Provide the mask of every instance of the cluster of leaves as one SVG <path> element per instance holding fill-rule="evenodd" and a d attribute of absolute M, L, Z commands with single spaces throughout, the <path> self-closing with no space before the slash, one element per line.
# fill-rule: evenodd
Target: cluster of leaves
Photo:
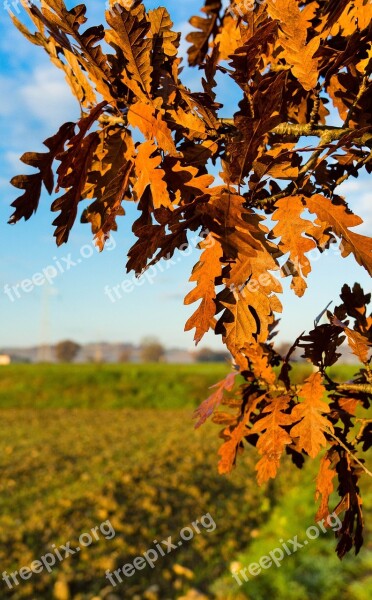
<path fill-rule="evenodd" d="M 38 206 L 41 189 L 53 190 L 53 163 L 58 161 L 56 191 L 65 190 L 53 203 L 57 244 L 66 243 L 82 200 L 92 201 L 82 213 L 82 221 L 89 223 L 100 247 L 116 225 L 116 218 L 124 214 L 123 201 L 137 202 L 140 215 L 132 227 L 137 240 L 129 252 L 127 268 L 139 274 L 163 258 L 168 259 L 187 242 L 189 232 L 210 232 L 200 241 L 201 256 L 190 279 L 197 285 L 186 297 L 186 304 L 202 301 L 185 326 L 195 330 L 196 343 L 212 328 L 222 339 L 247 382 L 236 402 L 238 417 L 217 417 L 227 425 L 220 469 L 228 472 L 245 437 L 257 447 L 262 456 L 258 466 L 260 483 L 276 474 L 281 453 L 286 449 L 299 467 L 305 455 L 315 457 L 322 447 L 327 447 L 318 482 L 322 514 L 327 510 L 327 493 L 332 488 L 331 477 L 337 472 L 344 519 L 338 547 L 341 557 L 353 544 L 358 552 L 361 544 L 362 515 L 357 483 L 363 463 L 355 455 L 356 445 L 366 451 L 371 430 L 368 424 L 349 441 L 356 425 L 356 406 L 367 407 L 372 388 L 368 351 L 371 341 L 371 322 L 365 311 L 368 299 L 358 287 L 343 290 L 342 303 L 329 322 L 296 341 L 318 369 L 300 390 L 292 389 L 288 357 L 279 357 L 272 343 L 278 313 L 282 311 L 280 277 L 290 277 L 292 290 L 301 297 L 307 289 L 306 279 L 311 270 L 309 252 L 323 252 L 338 239 L 343 257 L 352 256 L 372 275 L 372 240 L 351 230 L 363 220 L 352 212 L 336 188 L 363 169 L 371 173 L 372 123 L 371 83 L 372 55 L 372 5 L 366 0 L 347 1 L 273 0 L 247 7 L 233 1 L 227 11 L 220 0 L 205 0 L 203 16 L 190 19 L 196 30 L 189 34 L 189 64 L 202 70 L 202 92 L 191 92 L 181 81 L 180 35 L 174 32 L 168 12 L 162 7 L 148 12 L 140 0 L 111 2 L 105 18 L 109 27 L 95 26 L 84 29 L 86 7 L 82 4 L 68 11 L 62 0 L 41 0 L 41 7 L 24 5 L 37 29 L 34 34 L 15 18 L 14 23 L 30 41 L 43 47 L 65 75 L 83 110 L 80 122 L 64 124 L 56 135 L 45 142 L 49 152 L 24 154 L 22 161 L 39 169 L 36 174 L 15 177 L 11 183 L 25 192 L 14 203 L 12 222 L 29 218 Z M 335 361 L 342 333 L 365 367 L 348 390 L 327 380 L 325 368 Z M 231 119 L 220 118 L 216 82 L 217 72 L 234 81 L 242 93 L 238 108 Z M 232 375 L 199 411 L 203 421 L 223 398 L 223 387 L 232 387 Z M 329 103 L 339 113 L 340 126 L 329 125 Z M 215 163 L 221 164 L 220 183 L 209 172 Z M 281 388 L 272 367 L 282 363 Z M 354 318 L 354 330 L 344 319 Z M 265 216 L 274 227 L 263 225 Z M 323 400 L 327 390 L 331 403 Z"/>
<path fill-rule="evenodd" d="M 245 442 L 257 448 L 260 458 L 256 466 L 258 483 L 262 484 L 277 475 L 283 453 L 289 455 L 294 465 L 301 469 L 306 457 L 316 458 L 325 447 L 316 484 L 316 499 L 320 502 L 316 519 L 325 519 L 332 511 L 344 516 L 342 528 L 338 533 L 337 553 L 341 557 L 354 546 L 357 553 L 363 542 L 362 532 L 363 528 L 362 502 L 358 485 L 359 478 L 364 472 L 372 476 L 356 453 L 368 451 L 372 444 L 372 420 L 363 416 L 369 407 L 372 390 L 369 351 L 372 341 L 372 316 L 367 313 L 367 305 L 371 299 L 371 294 L 366 295 L 357 283 L 352 290 L 346 284 L 341 293 L 342 304 L 335 309 L 334 314 L 327 312 L 329 324 L 317 324 L 308 335 L 301 334 L 284 358 L 276 353 L 272 340 L 265 344 L 265 351 L 252 350 L 248 357 L 248 367 L 243 372 L 245 383 L 234 393 L 234 372 L 216 385 L 212 395 L 200 405 L 195 414 L 198 428 L 211 414 L 215 423 L 225 426 L 221 434 L 224 441 L 219 451 L 219 473 L 230 473 Z M 338 350 L 345 338 L 354 354 L 363 365 L 352 381 L 340 384 L 330 378 L 327 368 L 333 366 L 341 356 Z M 302 349 L 306 358 L 315 366 L 314 371 L 302 385 L 294 385 L 290 376 L 291 368 L 290 359 L 296 348 Z M 329 499 L 335 488 L 333 481 L 338 476 L 340 502 L 335 506 L 329 507 Z M 272 366 L 280 366 L 278 377 Z M 355 325 L 349 328 L 349 318 Z"/>

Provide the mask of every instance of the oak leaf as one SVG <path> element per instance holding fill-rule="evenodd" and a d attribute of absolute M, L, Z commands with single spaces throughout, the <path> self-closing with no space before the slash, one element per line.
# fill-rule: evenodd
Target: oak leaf
<path fill-rule="evenodd" d="M 306 205 L 311 213 L 315 213 L 317 217 L 316 224 L 317 228 L 324 230 L 331 228 L 337 236 L 341 238 L 341 250 L 342 256 L 346 258 L 351 254 L 353 254 L 357 262 L 367 270 L 370 275 L 372 275 L 372 239 L 366 236 L 350 231 L 350 229 L 363 223 L 362 219 L 348 210 L 344 204 L 339 204 L 333 203 L 327 198 L 319 194 L 315 194 L 305 199 Z"/>
<path fill-rule="evenodd" d="M 333 433 L 333 424 L 323 415 L 330 412 L 330 408 L 323 400 L 324 395 L 326 390 L 322 383 L 322 376 L 320 372 L 312 374 L 305 382 L 302 386 L 298 394 L 303 400 L 293 408 L 291 415 L 293 422 L 300 421 L 292 427 L 290 434 L 292 438 L 298 438 L 298 446 L 306 452 L 310 457 L 315 458 L 323 446 L 326 446 L 327 442 L 324 434 L 329 430 Z"/>
<path fill-rule="evenodd" d="M 235 379 L 239 372 L 235 371 L 228 374 L 224 379 L 212 386 L 213 392 L 208 398 L 204 400 L 194 413 L 194 418 L 198 418 L 198 422 L 195 424 L 195 428 L 199 428 L 211 416 L 215 410 L 221 403 L 223 401 L 224 393 L 232 391 L 235 384 Z"/>
<path fill-rule="evenodd" d="M 243 439 L 250 433 L 249 422 L 250 418 L 260 401 L 262 401 L 265 396 L 263 395 L 258 397 L 254 395 L 249 398 L 242 415 L 235 426 L 228 427 L 224 430 L 223 434 L 225 441 L 221 446 L 218 453 L 221 458 L 218 464 L 218 470 L 220 474 L 229 474 L 235 465 L 238 452 L 242 451 Z"/>
<path fill-rule="evenodd" d="M 346 325 L 340 321 L 337 317 L 333 317 L 332 322 L 335 326 L 339 327 L 343 330 L 346 335 L 349 346 L 353 353 L 362 363 L 366 364 L 368 361 L 369 354 L 372 343 L 364 336 L 360 333 L 351 329 Z"/>
<path fill-rule="evenodd" d="M 128 112 L 128 123 L 133 127 L 138 127 L 138 128 L 148 141 L 156 140 L 160 148 L 172 156 L 177 156 L 177 152 L 171 132 L 161 113 L 152 106 L 141 102 L 137 102 L 131 106 Z"/>
<path fill-rule="evenodd" d="M 141 198 L 146 188 L 149 186 L 151 190 L 154 208 L 162 206 L 171 206 L 171 202 L 164 178 L 164 171 L 158 168 L 161 163 L 161 158 L 157 153 L 157 149 L 153 142 L 149 141 L 139 146 L 135 162 L 135 166 L 137 177 L 133 190 L 139 200 Z"/>
<path fill-rule="evenodd" d="M 312 234 L 313 226 L 312 222 L 302 218 L 305 207 L 300 196 L 290 196 L 277 201 L 275 205 L 276 210 L 272 216 L 272 221 L 279 221 L 273 230 L 273 237 L 280 237 L 279 247 L 284 255 L 289 251 L 289 256 L 286 264 L 282 267 L 282 271 L 287 275 L 294 271 L 291 286 L 298 296 L 303 296 L 307 286 L 305 279 L 311 271 L 311 263 L 306 253 L 316 248 L 316 243 L 309 237 L 304 237 L 308 234 Z"/>
<path fill-rule="evenodd" d="M 330 449 L 322 458 L 316 481 L 316 493 L 315 497 L 317 501 L 320 497 L 320 505 L 317 512 L 316 517 L 317 522 L 328 517 L 330 513 L 329 506 L 329 498 L 334 489 L 333 480 L 337 474 L 336 470 L 332 464 L 332 460 L 335 455 L 334 449 Z"/>
<path fill-rule="evenodd" d="M 221 275 L 222 269 L 221 259 L 222 257 L 222 249 L 220 244 L 210 235 L 198 245 L 203 250 L 200 259 L 194 268 L 191 276 L 190 281 L 196 281 L 197 285 L 194 290 L 190 291 L 185 298 L 184 303 L 188 305 L 196 301 L 201 300 L 200 305 L 194 313 L 188 320 L 185 326 L 185 332 L 195 328 L 194 340 L 198 344 L 206 332 L 215 327 L 216 302 L 215 304 L 216 290 L 215 291 L 216 279 Z"/>
<path fill-rule="evenodd" d="M 284 427 L 292 425 L 294 421 L 293 414 L 288 414 L 289 405 L 291 398 L 290 396 L 281 396 L 269 399 L 267 404 L 262 412 L 264 416 L 255 422 L 250 431 L 251 434 L 257 433 L 261 433 L 256 446 L 262 457 L 256 466 L 257 474 L 257 478 L 259 485 L 276 476 L 279 466 L 281 457 L 286 446 L 292 443 L 292 437 Z"/>

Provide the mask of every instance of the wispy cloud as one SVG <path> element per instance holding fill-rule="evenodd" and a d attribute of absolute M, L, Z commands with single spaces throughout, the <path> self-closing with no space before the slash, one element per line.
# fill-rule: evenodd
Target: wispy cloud
<path fill-rule="evenodd" d="M 371 184 L 367 178 L 360 177 L 359 179 L 351 179 L 342 184 L 338 189 L 338 193 L 345 197 L 350 207 L 356 214 L 362 218 L 364 222 L 358 229 L 358 233 L 371 234 L 372 226 L 372 199 Z"/>

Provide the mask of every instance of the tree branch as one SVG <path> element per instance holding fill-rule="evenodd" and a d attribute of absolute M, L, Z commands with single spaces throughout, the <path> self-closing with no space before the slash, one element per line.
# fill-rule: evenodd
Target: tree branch
<path fill-rule="evenodd" d="M 302 124 L 282 123 L 267 133 L 270 135 L 277 135 L 283 138 L 289 138 L 297 141 L 302 137 L 317 137 L 321 138 L 324 145 L 342 138 L 342 137 L 355 131 L 355 129 L 345 126 L 340 127 L 327 125 L 316 125 L 309 123 Z M 222 118 L 218 121 L 223 125 L 236 128 L 235 122 L 233 118 Z M 355 140 L 358 144 L 363 144 L 369 139 L 371 134 L 368 133 Z"/>
<path fill-rule="evenodd" d="M 372 394 L 372 384 L 337 384 L 337 388 L 343 390 L 348 391 L 352 391 L 362 393 Z"/>
<path fill-rule="evenodd" d="M 365 466 L 341 440 L 328 429 L 327 430 L 327 434 L 335 440 L 353 459 L 365 472 L 367 474 L 371 477 L 372 477 L 372 472 Z"/>

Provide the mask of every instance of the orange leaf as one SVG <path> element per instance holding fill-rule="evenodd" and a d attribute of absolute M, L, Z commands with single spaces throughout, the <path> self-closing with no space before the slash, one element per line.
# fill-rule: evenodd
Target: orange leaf
<path fill-rule="evenodd" d="M 333 479 L 336 475 L 336 469 L 330 468 L 332 463 L 331 457 L 334 451 L 331 448 L 322 459 L 316 482 L 316 493 L 315 497 L 317 501 L 321 497 L 321 502 L 316 515 L 316 520 L 318 521 L 326 518 L 329 514 L 329 496 L 334 490 Z"/>
<path fill-rule="evenodd" d="M 215 279 L 221 275 L 222 267 L 220 260 L 222 256 L 222 249 L 220 244 L 209 233 L 208 237 L 199 244 L 200 248 L 204 250 L 199 261 L 195 266 L 191 276 L 190 281 L 196 281 L 197 285 L 195 289 L 189 292 L 185 298 L 184 303 L 188 305 L 196 301 L 201 299 L 202 301 L 198 308 L 188 320 L 185 326 L 185 332 L 195 328 L 195 334 L 194 339 L 198 344 L 204 335 L 210 328 L 214 328 L 215 321 L 216 307 L 215 299 L 216 295 L 215 286 Z"/>
<path fill-rule="evenodd" d="M 137 127 L 145 137 L 148 140 L 156 140 L 160 148 L 172 156 L 176 156 L 178 154 L 170 131 L 160 112 L 155 115 L 156 109 L 148 104 L 137 102 L 131 106 L 128 112 L 128 123 L 133 127 Z"/>
<path fill-rule="evenodd" d="M 272 19 L 277 19 L 280 24 L 280 29 L 279 44 L 283 49 L 283 56 L 287 64 L 290 65 L 292 73 L 299 81 L 304 89 L 308 91 L 315 88 L 318 78 L 318 59 L 313 58 L 319 47 L 320 41 L 320 37 L 314 36 L 308 44 L 307 41 L 308 30 L 310 26 L 310 21 L 314 7 L 310 5 L 301 8 L 297 0 L 267 0 L 267 10 Z"/>
<path fill-rule="evenodd" d="M 215 391 L 206 399 L 199 406 L 194 413 L 194 417 L 199 419 L 195 426 L 196 429 L 201 426 L 212 414 L 217 406 L 222 402 L 225 391 L 230 391 L 233 389 L 235 382 L 235 378 L 239 372 L 235 371 L 228 374 L 223 380 L 212 386 Z"/>
<path fill-rule="evenodd" d="M 257 443 L 257 448 L 262 457 L 256 466 L 257 474 L 257 478 L 259 485 L 265 482 L 270 478 L 275 478 L 279 467 L 280 459 L 286 446 L 292 442 L 292 438 L 283 427 L 293 424 L 294 421 L 292 416 L 285 413 L 289 406 L 290 396 L 281 396 L 269 400 L 267 405 L 262 412 L 267 415 L 255 422 L 250 433 L 259 433 L 263 432 Z"/>
<path fill-rule="evenodd" d="M 363 219 L 349 211 L 345 205 L 332 203 L 328 198 L 318 194 L 314 195 L 305 199 L 307 208 L 313 213 L 317 215 L 316 225 L 324 231 L 330 227 L 337 236 L 341 238 L 342 242 L 341 246 L 342 256 L 347 257 L 352 253 L 359 264 L 365 268 L 371 276 L 372 274 L 372 239 L 366 236 L 350 231 L 350 228 L 354 227 L 363 223 Z"/>
<path fill-rule="evenodd" d="M 332 322 L 334 325 L 343 329 L 347 337 L 348 343 L 354 355 L 358 357 L 361 362 L 365 364 L 368 362 L 368 357 L 370 349 L 372 343 L 364 336 L 360 333 L 349 328 L 336 317 L 333 317 Z"/>
<path fill-rule="evenodd" d="M 226 440 L 219 449 L 218 453 L 221 458 L 218 465 L 218 470 L 220 474 L 227 474 L 231 471 L 235 464 L 238 451 L 242 449 L 242 440 L 250 431 L 248 424 L 252 413 L 255 409 L 257 405 L 266 395 L 259 396 L 261 397 L 251 399 L 247 404 L 244 414 L 238 424 L 233 428 L 228 427 L 224 432 Z"/>
<path fill-rule="evenodd" d="M 166 183 L 163 178 L 165 174 L 163 170 L 158 168 L 161 163 L 161 155 L 151 156 L 158 150 L 153 142 L 148 141 L 139 146 L 135 164 L 137 179 L 133 189 L 138 198 L 141 198 L 146 188 L 150 186 L 153 198 L 154 208 L 159 208 L 161 205 L 166 207 L 171 206 L 171 202 Z"/>
<path fill-rule="evenodd" d="M 298 296 L 302 296 L 307 286 L 304 279 L 311 271 L 311 263 L 305 254 L 316 247 L 316 242 L 302 234 L 311 233 L 313 227 L 313 223 L 300 217 L 306 208 L 301 200 L 301 196 L 290 196 L 281 199 L 275 204 L 276 210 L 272 217 L 273 221 L 278 221 L 278 224 L 274 227 L 273 232 L 274 237 L 280 237 L 281 239 L 279 246 L 283 254 L 289 252 L 289 256 L 287 264 L 289 268 L 286 269 L 286 264 L 282 269 L 287 275 L 293 273 L 293 278 L 291 286 L 295 291 Z"/>
<path fill-rule="evenodd" d="M 325 388 L 322 383 L 322 376 L 320 372 L 312 374 L 305 382 L 299 392 L 299 396 L 304 400 L 293 408 L 292 413 L 293 422 L 298 420 L 301 421 L 292 427 L 290 433 L 293 438 L 299 438 L 297 446 L 305 451 L 310 457 L 315 458 L 319 452 L 322 446 L 326 446 L 327 442 L 324 433 L 327 429 L 333 431 L 333 427 L 330 421 L 328 421 L 322 414 L 330 412 L 330 408 L 322 399 L 325 392 Z"/>

